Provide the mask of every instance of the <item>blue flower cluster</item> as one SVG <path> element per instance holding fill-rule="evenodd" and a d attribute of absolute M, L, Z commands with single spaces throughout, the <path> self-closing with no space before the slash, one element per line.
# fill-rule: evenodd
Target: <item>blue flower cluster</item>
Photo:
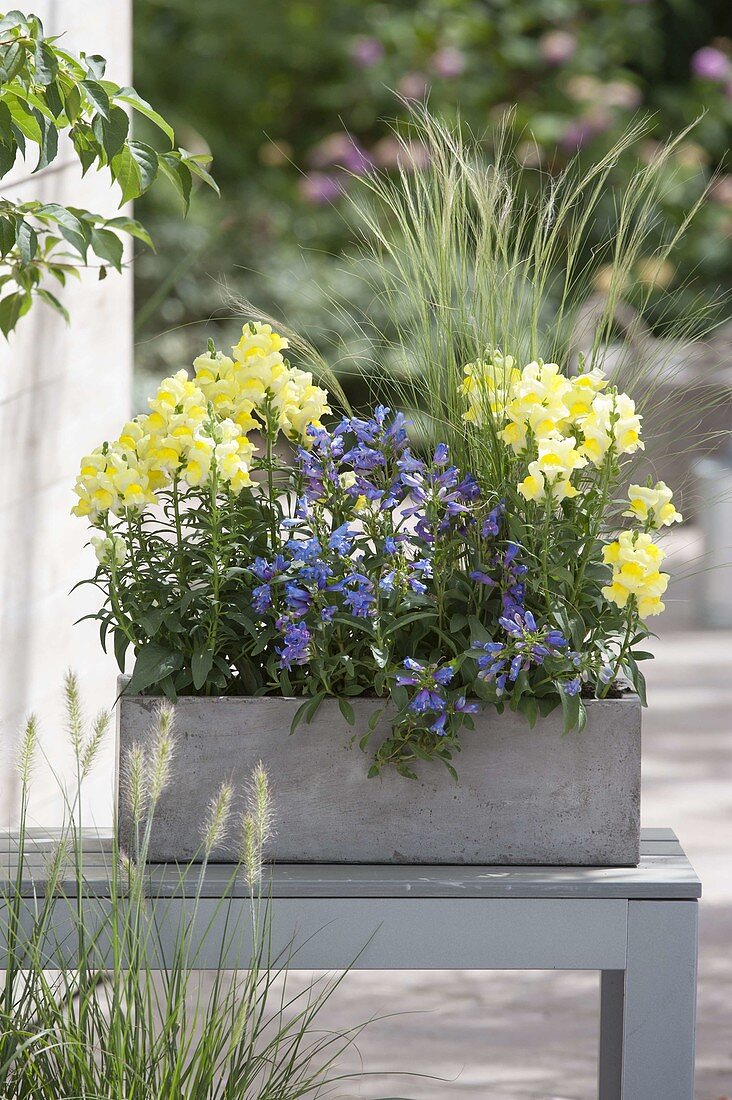
<path fill-rule="evenodd" d="M 526 606 L 526 569 L 519 544 L 501 537 L 507 521 L 503 499 L 488 509 L 475 478 L 452 465 L 448 446 L 440 442 L 426 461 L 411 452 L 404 416 L 379 405 L 370 419 L 346 417 L 332 431 L 310 427 L 307 446 L 299 448 L 294 486 L 296 501 L 290 518 L 282 519 L 271 559 L 257 557 L 250 567 L 253 579 L 251 606 L 271 639 L 276 654 L 272 674 L 310 664 L 309 674 L 320 677 L 324 661 L 330 661 L 324 681 L 326 691 L 334 683 L 349 690 L 350 678 L 372 668 L 378 695 L 390 684 L 400 691 L 403 729 L 434 733 L 445 748 L 467 715 L 477 712 L 480 704 L 467 698 L 471 683 L 458 673 L 468 649 L 453 648 L 454 659 L 431 662 L 404 655 L 414 644 L 412 632 L 400 631 L 400 619 L 412 625 L 431 653 L 452 618 L 467 624 L 476 607 L 506 635 L 471 648 L 481 681 L 495 683 L 499 696 L 525 672 L 542 665 L 569 696 L 581 689 L 581 676 L 568 677 L 567 666 L 580 667 L 560 630 L 539 626 Z M 446 605 L 450 616 L 431 635 Z"/>
<path fill-rule="evenodd" d="M 409 489 L 402 482 L 398 463 L 403 456 L 408 456 L 407 422 L 400 412 L 388 421 L 391 410 L 385 406 L 377 406 L 371 419 L 365 420 L 357 417 L 345 418 L 331 431 L 311 426 L 308 430 L 308 448 L 300 447 L 297 454 L 297 464 L 304 482 L 305 501 L 314 504 L 325 504 L 341 492 L 355 499 L 362 497 L 380 511 L 391 510 L 404 499 Z"/>
<path fill-rule="evenodd" d="M 441 736 L 445 734 L 448 720 L 451 714 L 468 714 L 477 713 L 480 708 L 478 703 L 468 702 L 464 694 L 449 702 L 444 690 L 454 678 L 455 668 L 452 663 L 429 665 L 409 657 L 403 661 L 403 671 L 396 674 L 395 681 L 398 686 L 413 687 L 417 689 L 412 695 L 407 707 L 407 711 L 423 720 L 428 715 L 429 731 Z"/>
<path fill-rule="evenodd" d="M 317 505 L 333 505 L 341 495 L 366 502 L 372 513 L 389 513 L 409 500 L 401 514 L 403 519 L 414 519 L 410 533 L 428 545 L 434 544 L 437 534 L 473 521 L 472 506 L 480 497 L 480 488 L 472 474 L 461 475 L 455 465 L 449 465 L 449 449 L 445 443 L 437 444 L 430 464 L 415 456 L 408 446 L 407 423 L 402 414 L 397 412 L 390 420 L 391 410 L 385 406 L 377 406 L 371 419 L 344 418 L 332 432 L 313 427 L 309 429 L 310 448 L 300 448 L 297 455 L 298 466 L 303 479 L 305 502 Z M 408 535 L 403 534 L 383 548 L 388 554 Z"/>
<path fill-rule="evenodd" d="M 515 608 L 511 614 L 499 616 L 499 624 L 508 636 L 506 641 L 492 641 L 476 644 L 473 651 L 478 667 L 478 679 L 487 682 L 494 682 L 499 696 L 507 690 L 507 685 L 515 682 L 521 673 L 533 667 L 542 666 L 548 658 L 563 658 L 563 665 L 569 664 L 579 669 L 581 661 L 580 655 L 568 649 L 569 643 L 560 630 L 555 628 L 539 627 L 532 612 L 523 608 Z M 582 677 L 578 674 L 561 682 L 561 689 L 569 696 L 577 695 L 581 691 Z"/>

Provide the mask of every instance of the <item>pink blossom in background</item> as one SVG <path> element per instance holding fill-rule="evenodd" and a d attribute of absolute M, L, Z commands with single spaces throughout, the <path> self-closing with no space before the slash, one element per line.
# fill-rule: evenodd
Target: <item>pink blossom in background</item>
<path fill-rule="evenodd" d="M 710 196 L 712 200 L 721 204 L 732 206 L 732 174 L 727 174 L 719 177 L 713 184 L 710 192 Z"/>
<path fill-rule="evenodd" d="M 333 174 L 321 172 L 314 172 L 300 179 L 299 186 L 300 194 L 307 201 L 313 205 L 327 205 L 340 197 L 343 191 L 342 182 Z"/>
<path fill-rule="evenodd" d="M 311 151 L 309 157 L 310 165 L 317 169 L 338 165 L 353 173 L 364 174 L 373 166 L 373 160 L 371 156 L 355 138 L 347 132 L 330 134 L 320 141 Z"/>
<path fill-rule="evenodd" d="M 467 61 L 463 52 L 455 47 L 445 46 L 436 51 L 432 57 L 430 64 L 433 72 L 439 77 L 448 79 L 460 76 L 465 70 Z"/>
<path fill-rule="evenodd" d="M 429 86 L 427 78 L 422 73 L 416 72 L 408 72 L 402 77 L 397 86 L 397 90 L 406 100 L 419 100 L 424 98 L 427 92 Z"/>
<path fill-rule="evenodd" d="M 400 142 L 395 136 L 387 136 L 376 143 L 373 149 L 373 155 L 376 165 L 381 168 L 390 169 L 400 168 L 405 171 L 416 171 L 426 168 L 429 163 L 429 152 L 426 146 L 421 142 L 408 140 L 404 143 Z"/>
<path fill-rule="evenodd" d="M 721 51 L 714 47 L 708 46 L 700 49 L 694 53 L 691 59 L 691 70 L 694 75 L 703 79 L 718 82 L 724 82 L 729 78 L 731 70 L 729 58 Z"/>
<path fill-rule="evenodd" d="M 569 122 L 564 131 L 560 140 L 561 147 L 568 153 L 573 153 L 582 148 L 596 135 L 597 131 L 595 126 L 589 118 L 579 118 Z"/>
<path fill-rule="evenodd" d="M 639 106 L 642 101 L 642 92 L 637 86 L 627 81 L 611 81 L 602 85 L 598 98 L 605 106 L 629 109 L 633 109 Z"/>
<path fill-rule="evenodd" d="M 350 52 L 352 58 L 358 67 L 364 69 L 369 69 L 381 61 L 384 55 L 384 48 L 381 42 L 377 38 L 370 36 L 360 36 L 352 42 Z"/>
<path fill-rule="evenodd" d="M 544 61 L 551 65 L 557 66 L 567 63 L 574 55 L 577 48 L 577 41 L 574 35 L 566 31 L 560 30 L 546 32 L 539 40 L 539 52 Z"/>

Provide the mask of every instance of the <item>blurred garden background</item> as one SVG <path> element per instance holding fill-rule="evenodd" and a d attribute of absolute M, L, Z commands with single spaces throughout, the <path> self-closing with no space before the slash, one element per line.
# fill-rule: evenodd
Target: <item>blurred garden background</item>
<path fill-rule="evenodd" d="M 732 277 L 732 177 L 725 159 L 732 125 L 732 9 L 726 0 L 425 0 L 418 2 L 361 2 L 357 0 L 208 0 L 134 0 L 134 84 L 174 124 L 184 146 L 196 152 L 210 151 L 222 199 L 200 187 L 185 223 L 172 188 L 156 187 L 137 203 L 136 211 L 157 244 L 156 254 L 141 249 L 135 268 L 135 334 L 140 403 L 150 374 L 160 376 L 191 361 L 209 334 L 225 345 L 237 326 L 226 294 L 244 297 L 303 331 L 347 371 L 350 354 L 364 354 L 354 343 L 352 320 L 376 308 L 354 265 L 354 215 L 346 196 L 369 167 L 394 168 L 399 154 L 393 127 L 408 137 L 409 102 L 427 100 L 437 115 L 462 122 L 489 143 L 508 110 L 517 159 L 529 169 L 557 174 L 577 152 L 596 161 L 640 114 L 652 114 L 648 130 L 621 161 L 614 180 L 621 193 L 638 164 L 651 157 L 658 142 L 699 120 L 670 163 L 658 220 L 659 234 L 678 226 L 712 176 L 712 190 L 671 263 L 641 259 L 633 274 L 640 288 L 654 288 L 645 313 L 656 328 L 691 310 L 707 328 L 723 315 Z M 608 196 L 600 238 L 616 215 Z M 601 269 L 587 293 L 603 290 Z M 415 167 L 425 153 L 413 148 Z"/>

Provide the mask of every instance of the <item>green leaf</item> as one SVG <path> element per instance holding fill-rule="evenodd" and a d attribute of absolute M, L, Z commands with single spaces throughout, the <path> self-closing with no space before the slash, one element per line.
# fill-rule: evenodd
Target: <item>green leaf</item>
<path fill-rule="evenodd" d="M 579 724 L 580 711 L 581 701 L 579 695 L 569 695 L 564 691 L 560 690 L 560 696 L 563 714 L 563 735 L 567 735 L 571 730 L 577 728 Z"/>
<path fill-rule="evenodd" d="M 151 642 L 141 647 L 138 652 L 132 677 L 127 689 L 128 694 L 138 694 L 150 687 L 160 683 L 173 672 L 178 670 L 183 662 L 182 655 L 158 644 Z"/>
<path fill-rule="evenodd" d="M 74 247 L 81 257 L 85 260 L 88 247 L 91 241 L 91 230 L 86 222 L 70 209 L 55 203 L 42 205 L 37 214 L 41 217 L 48 216 L 58 227 L 59 231 L 65 240 Z"/>
<path fill-rule="evenodd" d="M 98 161 L 102 153 L 92 133 L 84 126 L 77 124 L 71 131 L 72 142 L 82 167 L 82 175 L 85 175 L 91 165 Z"/>
<path fill-rule="evenodd" d="M 105 221 L 105 227 L 113 229 L 118 229 L 143 242 L 154 251 L 154 244 L 148 232 L 141 223 L 131 218 L 121 216 Z"/>
<path fill-rule="evenodd" d="M 114 232 L 101 228 L 93 228 L 91 235 L 91 248 L 97 256 L 111 264 L 116 270 L 120 272 L 123 253 L 123 244 Z"/>
<path fill-rule="evenodd" d="M 199 691 L 205 684 L 213 664 L 213 653 L 211 649 L 207 648 L 199 648 L 194 651 L 191 663 L 191 670 L 194 687 Z"/>
<path fill-rule="evenodd" d="M 17 224 L 16 235 L 16 242 L 19 252 L 22 263 L 30 263 L 36 255 L 38 243 L 38 238 L 36 232 L 28 222 L 22 220 Z"/>
<path fill-rule="evenodd" d="M 0 178 L 4 177 L 14 166 L 17 155 L 17 147 L 13 145 L 0 144 Z"/>
<path fill-rule="evenodd" d="M 141 180 L 141 190 L 143 194 L 152 184 L 158 174 L 158 155 L 152 147 L 141 142 L 131 140 L 128 144 L 130 151 L 140 170 Z"/>
<path fill-rule="evenodd" d="M 28 28 L 28 18 L 25 14 L 18 10 L 12 10 L 0 18 L 0 32 L 4 32 L 8 30 L 12 30 L 17 27 Z"/>
<path fill-rule="evenodd" d="M 55 78 L 58 71 L 58 63 L 54 51 L 47 41 L 40 39 L 36 45 L 35 60 L 36 73 L 35 74 L 37 82 L 43 85 L 50 85 Z"/>
<path fill-rule="evenodd" d="M 367 725 L 370 732 L 373 732 L 376 728 L 381 718 L 384 708 L 380 707 L 374 710 L 369 718 Z"/>
<path fill-rule="evenodd" d="M 318 692 L 308 703 L 305 712 L 305 721 L 309 724 L 313 721 L 325 697 L 325 692 Z"/>
<path fill-rule="evenodd" d="M 38 161 L 33 171 L 34 173 L 46 167 L 56 158 L 58 151 L 58 131 L 54 122 L 40 116 L 40 123 L 42 134 Z"/>
<path fill-rule="evenodd" d="M 412 612 L 404 616 L 399 617 L 382 633 L 385 637 L 399 629 L 419 620 L 436 619 L 436 612 L 427 609 Z"/>
<path fill-rule="evenodd" d="M 23 134 L 32 141 L 40 145 L 43 137 L 38 113 L 29 108 L 26 101 L 14 93 L 5 93 L 5 102 L 13 120 Z"/>
<path fill-rule="evenodd" d="M 6 103 L 0 99 L 0 142 L 11 147 L 14 142 L 14 138 L 12 126 L 12 117 L 10 112 Z"/>
<path fill-rule="evenodd" d="M 488 631 L 475 615 L 470 615 L 469 620 L 471 635 L 471 641 L 479 643 L 493 641 L 492 637 Z"/>
<path fill-rule="evenodd" d="M 100 55 L 88 55 L 82 54 L 81 57 L 86 66 L 87 71 L 92 79 L 101 80 L 104 76 L 106 69 L 106 59 Z"/>
<path fill-rule="evenodd" d="M 355 715 L 352 705 L 344 698 L 338 698 L 338 702 L 339 710 L 349 726 L 353 726 L 355 723 Z"/>
<path fill-rule="evenodd" d="M 15 226 L 12 220 L 7 217 L 0 217 L 0 255 L 5 256 L 15 246 L 16 234 Z"/>
<path fill-rule="evenodd" d="M 290 735 L 293 735 L 298 727 L 304 719 L 306 710 L 310 704 L 310 699 L 308 699 L 298 707 L 293 717 L 290 728 Z"/>
<path fill-rule="evenodd" d="M 190 203 L 190 197 L 192 184 L 191 173 L 181 162 L 180 155 L 175 152 L 170 152 L 159 155 L 159 167 L 173 185 L 183 202 L 185 212 L 187 213 Z"/>
<path fill-rule="evenodd" d="M 582 733 L 586 726 L 587 718 L 587 714 L 586 707 L 580 698 L 579 704 L 578 723 L 578 732 Z"/>
<path fill-rule="evenodd" d="M 14 329 L 21 314 L 21 307 L 23 303 L 23 295 L 17 292 L 15 292 L 0 300 L 0 330 L 6 338 L 13 329 Z"/>
<path fill-rule="evenodd" d="M 0 86 L 10 84 L 15 77 L 23 68 L 26 64 L 26 50 L 22 42 L 16 42 L 2 50 L 2 65 L 0 68 Z"/>
<path fill-rule="evenodd" d="M 115 96 L 115 100 L 127 103 L 138 113 L 142 115 L 155 124 L 169 139 L 173 146 L 175 138 L 173 129 L 167 121 L 146 101 L 131 87 L 124 87 Z"/>
<path fill-rule="evenodd" d="M 126 144 L 112 161 L 111 168 L 113 177 L 120 187 L 122 194 L 120 206 L 138 197 L 141 193 L 141 172 L 139 167 Z"/>
<path fill-rule="evenodd" d="M 539 710 L 538 703 L 535 697 L 531 696 L 525 696 L 522 701 L 521 710 L 527 719 L 529 726 L 533 729 L 537 722 Z"/>
<path fill-rule="evenodd" d="M 190 156 L 185 157 L 183 162 L 190 171 L 204 182 L 220 197 L 220 190 L 214 178 L 207 170 L 207 165 L 211 163 L 212 157 L 201 155 Z"/>
<path fill-rule="evenodd" d="M 63 94 L 64 110 L 68 121 L 72 126 L 79 116 L 82 106 L 82 97 L 79 86 L 74 82 L 69 82 L 68 85 L 62 85 L 63 89 Z"/>
<path fill-rule="evenodd" d="M 65 112 L 65 102 L 60 91 L 58 81 L 54 80 L 45 88 L 45 102 L 56 120 Z"/>
<path fill-rule="evenodd" d="M 49 305 L 57 312 L 69 323 L 70 319 L 68 311 L 56 297 L 51 292 L 44 288 L 39 288 L 37 292 L 39 297 Z"/>
<path fill-rule="evenodd" d="M 129 119 L 126 113 L 122 108 L 112 107 L 107 118 L 100 114 L 95 115 L 92 124 L 92 132 L 103 148 L 114 173 L 114 161 L 117 156 L 124 148 L 129 129 Z"/>
<path fill-rule="evenodd" d="M 96 81 L 91 79 L 81 80 L 81 85 L 96 110 L 105 120 L 109 121 L 110 117 L 111 103 L 108 95 L 104 88 Z"/>

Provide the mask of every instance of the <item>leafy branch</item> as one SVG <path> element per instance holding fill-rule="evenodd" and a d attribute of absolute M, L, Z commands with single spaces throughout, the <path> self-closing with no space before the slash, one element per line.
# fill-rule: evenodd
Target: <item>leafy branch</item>
<path fill-rule="evenodd" d="M 31 145 L 37 146 L 38 158 L 32 174 L 49 167 L 59 155 L 59 135 L 65 135 L 85 174 L 92 167 L 109 170 L 112 183 L 120 189 L 120 207 L 142 195 L 161 177 L 169 180 L 188 212 L 194 177 L 219 193 L 208 168 L 211 158 L 204 154 L 193 154 L 176 145 L 174 130 L 167 121 L 133 89 L 105 79 L 106 60 L 98 55 L 73 55 L 59 46 L 57 37 L 46 37 L 39 17 L 12 11 L 0 17 L 0 178 L 6 176 Z M 121 271 L 124 233 L 153 247 L 148 233 L 138 221 L 128 217 L 105 218 L 83 209 L 33 201 L 20 203 L 2 195 L 0 203 L 0 328 L 6 338 L 38 297 L 67 318 L 65 307 L 43 284 L 44 276 L 51 276 L 62 285 L 96 256 L 101 279 L 109 266 Z M 130 116 L 140 115 L 152 123 L 165 146 L 162 151 L 132 137 Z"/>

